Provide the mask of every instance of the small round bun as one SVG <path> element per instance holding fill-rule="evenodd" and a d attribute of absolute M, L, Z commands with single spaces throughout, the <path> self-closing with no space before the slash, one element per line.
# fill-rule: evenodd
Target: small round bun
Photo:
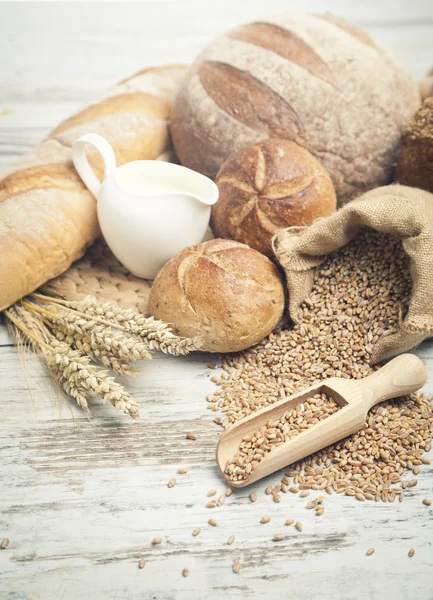
<path fill-rule="evenodd" d="M 284 288 L 281 275 L 276 266 L 265 256 L 245 245 L 231 240 L 214 239 L 196 246 L 186 248 L 171 259 L 159 272 L 152 286 L 149 302 L 150 312 L 157 318 L 171 324 L 178 335 L 189 337 L 200 336 L 203 342 L 203 350 L 213 352 L 236 352 L 254 345 L 267 336 L 280 321 L 284 310 Z"/>
<path fill-rule="evenodd" d="M 280 229 L 295 226 L 308 226 L 319 217 L 326 217 L 336 210 L 337 202 L 335 190 L 329 175 L 320 163 L 306 150 L 294 142 L 280 139 L 271 139 L 251 146 L 229 156 L 218 173 L 216 183 L 219 189 L 219 199 L 212 209 L 211 225 L 214 233 L 218 237 L 234 239 L 248 245 L 269 257 L 273 257 L 271 242 L 272 238 Z"/>

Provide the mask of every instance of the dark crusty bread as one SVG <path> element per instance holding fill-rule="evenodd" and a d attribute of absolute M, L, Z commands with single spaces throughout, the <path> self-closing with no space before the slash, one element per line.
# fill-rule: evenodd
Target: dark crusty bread
<path fill-rule="evenodd" d="M 186 70 L 185 66 L 174 65 L 144 70 L 121 82 L 104 99 L 86 108 L 60 125 L 33 151 L 21 157 L 7 169 L 0 179 L 0 311 L 67 269 L 99 235 L 95 201 L 74 170 L 71 159 L 73 141 L 85 133 L 96 132 L 104 136 L 112 145 L 119 165 L 132 160 L 156 158 L 170 147 L 168 123 L 173 96 Z M 89 160 L 97 173 L 101 173 L 102 164 L 99 154 L 89 151 Z"/>
<path fill-rule="evenodd" d="M 266 257 L 245 245 L 231 240 L 214 239 L 181 251 L 166 264 L 157 275 L 152 287 L 149 302 L 149 311 L 157 318 L 171 324 L 178 334 L 187 337 L 201 336 L 203 343 L 203 349 L 212 352 L 233 352 L 242 350 L 255 344 L 268 335 L 280 321 L 284 310 L 284 288 L 281 276 L 275 265 Z"/>
<path fill-rule="evenodd" d="M 401 184 L 424 189 L 433 192 L 433 96 L 426 98 L 422 106 L 412 118 L 403 132 L 396 176 L 397 180 Z"/>
<path fill-rule="evenodd" d="M 294 141 L 305 147 L 324 165 L 334 184 L 340 205 L 353 195 L 391 181 L 398 150 L 401 129 L 419 106 L 419 91 L 409 72 L 393 54 L 360 29 L 331 15 L 288 14 L 238 27 L 217 39 L 204 50 L 191 67 L 181 86 L 173 107 L 171 126 L 174 145 L 182 164 L 213 177 L 230 154 L 252 144 L 274 137 Z"/>
<path fill-rule="evenodd" d="M 248 147 L 229 156 L 218 173 L 216 181 L 220 193 L 218 202 L 212 208 L 211 226 L 216 237 L 233 239 L 246 244 L 271 258 L 274 257 L 271 245 L 272 238 L 281 228 L 309 226 L 316 218 L 328 216 L 336 209 L 337 201 L 334 187 L 328 174 L 319 162 L 306 150 L 294 142 L 275 138 Z"/>

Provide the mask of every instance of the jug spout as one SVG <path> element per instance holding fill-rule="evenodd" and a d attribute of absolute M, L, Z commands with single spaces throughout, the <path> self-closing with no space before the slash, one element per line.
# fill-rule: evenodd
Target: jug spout
<path fill-rule="evenodd" d="M 212 194 L 211 194 L 200 196 L 192 194 L 191 193 L 190 197 L 202 204 L 208 206 L 212 206 L 217 202 L 219 195 L 219 191 L 216 185 L 217 184 L 214 184 L 215 188 L 216 189 L 212 190 Z"/>
<path fill-rule="evenodd" d="M 172 180 L 177 182 L 178 191 L 183 193 L 190 198 L 201 204 L 209 207 L 213 205 L 217 202 L 219 195 L 219 191 L 217 186 L 214 181 L 204 175 L 186 167 L 174 164 L 170 165 L 175 176 Z"/>
<path fill-rule="evenodd" d="M 213 206 L 217 201 L 219 197 L 219 191 L 217 185 L 209 178 L 193 171 L 190 171 L 193 173 L 190 192 L 188 195 L 200 203 L 207 206 Z"/>

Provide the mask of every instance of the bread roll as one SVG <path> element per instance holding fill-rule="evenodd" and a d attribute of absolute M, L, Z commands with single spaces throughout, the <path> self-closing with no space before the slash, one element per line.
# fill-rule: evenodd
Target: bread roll
<path fill-rule="evenodd" d="M 404 130 L 402 136 L 400 153 L 397 168 L 396 178 L 398 182 L 404 185 L 420 188 L 433 192 L 433 96 L 426 98 L 422 106 L 410 121 Z"/>
<path fill-rule="evenodd" d="M 214 178 L 229 154 L 251 144 L 273 137 L 295 141 L 310 151 L 331 175 L 340 205 L 353 195 L 391 181 L 402 128 L 419 106 L 419 89 L 404 65 L 389 51 L 374 41 L 363 31 L 329 14 L 321 15 L 295 14 L 248 24 L 230 31 L 209 45 L 195 61 L 183 82 L 174 104 L 171 125 L 174 145 L 182 164 Z"/>
<path fill-rule="evenodd" d="M 212 208 L 211 226 L 216 237 L 233 239 L 246 244 L 271 258 L 274 257 L 271 245 L 272 238 L 281 228 L 310 225 L 316 218 L 330 215 L 336 208 L 337 201 L 334 187 L 328 174 L 319 162 L 306 150 L 294 142 L 274 138 L 248 147 L 229 156 L 218 173 L 216 181 L 220 193 L 218 202 Z"/>
<path fill-rule="evenodd" d="M 269 334 L 281 319 L 284 308 L 284 289 L 280 273 L 274 264 L 266 257 L 247 246 L 234 241 L 216 239 L 182 250 L 166 264 L 157 275 L 152 287 L 149 302 L 149 311 L 157 318 L 171 324 L 178 334 L 187 337 L 200 336 L 203 341 L 203 349 L 212 352 L 233 352 L 242 350 L 257 343 Z"/>
<path fill-rule="evenodd" d="M 104 136 L 112 145 L 119 165 L 135 159 L 153 159 L 170 148 L 168 122 L 173 96 L 186 71 L 185 67 L 176 65 L 144 70 L 123 81 L 102 100 L 86 108 L 57 127 L 48 138 L 28 154 L 20 158 L 3 173 L 0 184 L 0 311 L 51 279 L 68 269 L 72 262 L 79 258 L 100 233 L 98 227 L 95 201 L 75 171 L 71 161 L 71 146 L 76 139 L 87 132 L 95 132 Z M 96 171 L 102 173 L 102 164 L 99 154 L 89 152 L 89 160 Z"/>

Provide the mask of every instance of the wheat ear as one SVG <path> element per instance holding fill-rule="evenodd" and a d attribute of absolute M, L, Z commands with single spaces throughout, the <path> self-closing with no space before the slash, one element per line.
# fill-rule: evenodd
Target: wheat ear
<path fill-rule="evenodd" d="M 105 404 L 110 403 L 118 410 L 134 418 L 138 418 L 138 403 L 124 389 L 122 385 L 118 383 L 105 371 L 92 364 L 90 357 L 62 341 L 57 340 L 44 323 L 28 308 L 16 304 L 5 312 L 6 317 L 20 332 L 20 339 L 25 338 L 46 365 L 61 388 L 74 398 L 83 409 L 88 411 L 88 399 L 93 394 L 100 397 Z"/>
<path fill-rule="evenodd" d="M 183 338 L 175 335 L 169 325 L 152 317 L 146 317 L 130 309 L 107 302 L 102 302 L 90 296 L 80 301 L 69 301 L 53 299 L 57 303 L 62 306 L 76 311 L 79 327 L 86 327 L 85 320 L 91 318 L 104 325 L 118 328 L 141 338 L 148 345 L 149 349 L 159 350 L 172 355 L 184 355 L 196 350 L 200 350 L 202 346 L 201 338 Z M 47 302 L 52 299 L 36 293 L 34 298 Z M 80 316 L 84 321 L 78 320 Z"/>

